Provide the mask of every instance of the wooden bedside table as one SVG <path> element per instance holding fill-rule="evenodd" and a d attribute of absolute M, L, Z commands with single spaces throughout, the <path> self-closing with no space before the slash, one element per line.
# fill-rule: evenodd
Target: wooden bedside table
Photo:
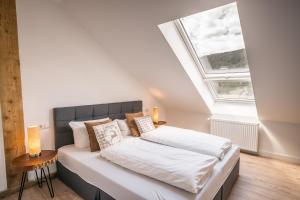
<path fill-rule="evenodd" d="M 12 163 L 16 168 L 18 170 L 22 171 L 22 176 L 18 200 L 21 200 L 25 183 L 27 176 L 27 172 L 31 170 L 34 170 L 36 175 L 37 182 L 39 187 L 42 188 L 43 184 L 43 181 L 46 181 L 50 195 L 53 199 L 54 195 L 54 192 L 50 175 L 49 166 L 51 164 L 55 163 L 57 159 L 57 151 L 51 150 L 43 150 L 40 156 L 38 157 L 30 157 L 28 153 L 20 156 L 14 159 Z M 40 178 L 39 180 L 38 175 L 37 170 L 40 169 Z M 48 175 L 48 179 L 47 177 L 44 168 L 47 168 Z"/>
<path fill-rule="evenodd" d="M 154 126 L 157 128 L 162 125 L 164 125 L 168 123 L 165 121 L 158 121 L 158 123 L 154 123 Z"/>

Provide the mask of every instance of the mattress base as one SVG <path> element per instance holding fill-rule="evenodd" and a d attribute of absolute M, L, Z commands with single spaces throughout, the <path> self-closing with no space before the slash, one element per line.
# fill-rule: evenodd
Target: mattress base
<path fill-rule="evenodd" d="M 58 178 L 66 185 L 69 187 L 80 196 L 84 199 L 87 200 L 115 200 L 103 191 L 95 186 L 92 185 L 83 180 L 82 178 L 65 167 L 58 161 L 56 162 Z"/>
<path fill-rule="evenodd" d="M 88 183 L 79 176 L 71 171 L 65 167 L 58 161 L 57 162 L 57 172 L 58 176 L 61 181 L 72 189 L 80 196 L 84 199 L 89 200 L 115 200 L 111 196 L 107 194 L 102 190 Z M 226 200 L 228 197 L 239 175 L 239 170 L 240 160 L 237 161 L 237 162 L 224 183 L 219 190 L 215 196 L 213 200 Z"/>

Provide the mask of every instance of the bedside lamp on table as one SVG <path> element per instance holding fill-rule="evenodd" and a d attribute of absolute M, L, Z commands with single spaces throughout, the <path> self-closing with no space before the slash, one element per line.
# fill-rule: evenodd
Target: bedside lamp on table
<path fill-rule="evenodd" d="M 54 192 L 51 178 L 50 174 L 49 165 L 54 164 L 57 159 L 57 150 L 41 150 L 40 131 L 39 126 L 29 126 L 27 130 L 28 136 L 28 146 L 29 152 L 25 154 L 19 156 L 12 161 L 12 163 L 16 169 L 22 172 L 22 177 L 19 192 L 18 200 L 21 200 L 26 180 L 27 180 L 27 175 L 28 171 L 34 170 L 35 172 L 37 182 L 39 187 L 42 188 L 43 186 L 43 182 L 46 182 L 51 198 L 55 197 L 54 196 Z M 40 176 L 39 178 L 37 170 L 40 170 Z M 46 175 L 48 171 L 48 176 Z M 47 171 L 44 170 L 47 169 Z"/>
<path fill-rule="evenodd" d="M 29 126 L 28 129 L 28 140 L 29 156 L 32 157 L 37 157 L 41 155 L 41 149 L 40 134 L 40 130 L 39 126 Z"/>
<path fill-rule="evenodd" d="M 158 111 L 159 111 L 158 107 L 153 107 L 153 111 L 152 112 L 153 116 L 153 120 L 154 124 L 157 124 L 158 122 Z"/>
<path fill-rule="evenodd" d="M 156 128 L 157 128 L 162 125 L 166 124 L 166 121 L 159 121 L 159 108 L 157 107 L 153 107 L 153 112 L 152 110 L 153 118 L 153 122 Z"/>

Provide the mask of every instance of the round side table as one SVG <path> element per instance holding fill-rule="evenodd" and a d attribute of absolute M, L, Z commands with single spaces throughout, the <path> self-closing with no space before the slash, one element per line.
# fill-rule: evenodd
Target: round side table
<path fill-rule="evenodd" d="M 158 121 L 158 123 L 154 123 L 154 126 L 157 128 L 162 125 L 164 125 L 168 123 L 165 121 Z"/>
<path fill-rule="evenodd" d="M 49 165 L 55 163 L 57 159 L 57 151 L 51 150 L 43 150 L 40 156 L 36 157 L 30 157 L 29 154 L 24 154 L 14 159 L 12 163 L 15 167 L 17 170 L 22 171 L 22 177 L 19 191 L 19 195 L 18 200 L 21 200 L 25 183 L 27 176 L 27 172 L 33 170 L 35 171 L 35 173 L 37 181 L 39 187 L 42 188 L 44 180 L 47 183 L 48 189 L 51 197 L 53 198 L 54 196 L 54 192 L 50 175 Z M 47 168 L 48 178 L 46 175 L 44 168 Z M 38 174 L 37 170 L 40 169 L 40 177 L 39 179 Z"/>

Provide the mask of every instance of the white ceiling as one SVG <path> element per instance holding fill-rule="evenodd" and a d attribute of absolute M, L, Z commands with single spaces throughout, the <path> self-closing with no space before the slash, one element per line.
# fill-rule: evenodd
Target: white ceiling
<path fill-rule="evenodd" d="M 261 119 L 300 123 L 300 66 L 299 62 L 300 42 L 299 35 L 300 37 L 300 11 L 299 13 L 300 4 L 300 0 L 254 0 L 256 1 L 239 0 L 238 5 L 246 47 L 254 90 L 258 114 Z"/>
<path fill-rule="evenodd" d="M 167 108 L 176 108 L 180 110 L 192 110 L 197 112 L 208 113 L 208 109 L 174 54 L 156 25 L 172 20 L 232 2 L 232 0 L 131 0 L 61 0 L 61 4 L 71 16 L 93 36 L 98 42 L 103 47 L 125 68 L 137 78 Z M 237 0 L 249 62 L 256 100 L 257 110 L 260 118 L 265 120 L 282 121 L 300 123 L 300 88 L 300 69 L 297 58 L 300 51 L 300 28 L 298 7 L 300 9 L 300 0 L 289 0 L 285 1 L 279 0 Z"/>

